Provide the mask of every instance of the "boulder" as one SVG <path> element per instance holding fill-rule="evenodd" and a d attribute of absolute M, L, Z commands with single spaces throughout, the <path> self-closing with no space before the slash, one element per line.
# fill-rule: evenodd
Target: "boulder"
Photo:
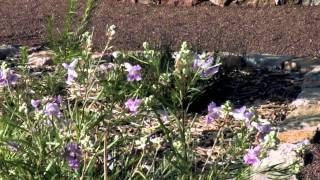
<path fill-rule="evenodd" d="M 211 3 L 218 6 L 223 7 L 228 5 L 233 1 L 231 0 L 210 0 Z"/>
<path fill-rule="evenodd" d="M 195 5 L 201 2 L 199 1 L 201 0 L 161 0 L 160 4 L 164 5 L 177 6 L 190 7 Z"/>
<path fill-rule="evenodd" d="M 40 69 L 45 68 L 46 65 L 52 65 L 53 63 L 53 59 L 55 55 L 54 52 L 50 51 L 42 51 L 38 52 L 35 52 L 28 56 L 28 65 L 30 69 Z"/>
<path fill-rule="evenodd" d="M 155 5 L 160 4 L 160 0 L 136 0 L 137 3 L 142 4 L 148 5 L 153 4 L 157 4 Z"/>

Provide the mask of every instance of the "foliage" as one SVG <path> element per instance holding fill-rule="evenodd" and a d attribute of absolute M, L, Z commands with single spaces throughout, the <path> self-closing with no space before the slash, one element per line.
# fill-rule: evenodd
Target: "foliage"
<path fill-rule="evenodd" d="M 78 0 L 67 0 L 68 7 L 66 16 L 64 20 L 63 28 L 60 32 L 59 30 L 55 31 L 54 26 L 54 17 L 53 15 L 48 18 L 48 24 L 47 28 L 48 34 L 49 45 L 51 49 L 58 53 L 58 56 L 62 59 L 69 55 L 67 53 L 77 53 L 77 51 L 81 50 L 80 44 L 84 37 L 83 37 L 88 27 L 88 25 L 94 9 L 96 0 L 86 0 L 86 4 L 84 12 L 81 20 L 76 19 L 76 14 L 77 4 Z"/>
<path fill-rule="evenodd" d="M 220 63 L 213 57 L 205 53 L 197 54 L 188 48 L 187 43 L 183 43 L 179 52 L 172 57 L 154 50 L 148 43 L 143 43 L 144 51 L 140 53 L 111 52 L 110 43 L 115 33 L 115 26 L 110 26 L 106 32 L 106 45 L 99 58 L 95 57 L 92 51 L 92 34 L 84 31 L 93 8 L 94 0 L 88 0 L 85 14 L 77 30 L 73 31 L 71 25 L 74 21 L 76 0 L 69 0 L 69 12 L 66 18 L 64 29 L 56 38 L 53 31 L 53 20 L 49 19 L 49 38 L 52 48 L 57 55 L 53 70 L 37 76 L 30 74 L 27 64 L 27 51 L 24 47 L 21 52 L 21 64 L 13 69 L 8 68 L 7 64 L 2 65 L 0 71 L 0 96 L 1 100 L 0 113 L 0 176 L 5 179 L 96 179 L 100 178 L 123 179 L 249 179 L 252 166 L 257 166 L 268 150 L 276 145 L 274 129 L 267 123 L 259 120 L 253 108 L 233 108 L 231 101 L 219 106 L 213 102 L 208 105 L 207 115 L 190 114 L 188 109 L 192 102 L 215 81 L 215 76 L 219 73 Z"/>

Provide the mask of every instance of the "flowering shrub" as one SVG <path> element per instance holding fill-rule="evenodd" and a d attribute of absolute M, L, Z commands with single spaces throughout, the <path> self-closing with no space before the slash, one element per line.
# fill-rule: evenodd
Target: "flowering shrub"
<path fill-rule="evenodd" d="M 114 60 L 109 62 L 91 57 L 91 34 L 85 34 L 81 47 L 85 47 L 82 51 L 66 53 L 65 62 L 56 61 L 55 70 L 43 74 L 39 77 L 30 75 L 23 69 L 16 68 L 14 72 L 3 65 L 0 72 L 1 97 L 6 97 L 6 101 L 1 102 L 0 115 L 0 148 L 1 176 L 5 178 L 38 179 L 81 179 L 85 178 L 92 179 L 105 177 L 112 179 L 154 179 L 160 177 L 167 179 L 185 179 L 192 177 L 199 179 L 245 179 L 249 177 L 251 167 L 259 165 L 268 150 L 276 145 L 275 130 L 267 123 L 259 120 L 253 108 L 240 107 L 235 109 L 229 101 L 219 106 L 212 101 L 208 106 L 207 115 L 200 116 L 189 112 L 188 108 L 204 89 L 208 80 L 212 81 L 219 71 L 220 65 L 216 59 L 206 53 L 198 54 L 189 50 L 187 44 L 183 43 L 179 52 L 169 59 L 159 52 L 152 49 L 148 43 L 143 44 L 144 49 L 143 53 L 113 53 Z M 107 45 L 112 39 L 114 28 L 113 25 L 107 32 Z M 214 137 L 203 139 L 205 133 L 214 133 Z M 111 49 L 107 46 L 102 53 L 103 55 Z"/>

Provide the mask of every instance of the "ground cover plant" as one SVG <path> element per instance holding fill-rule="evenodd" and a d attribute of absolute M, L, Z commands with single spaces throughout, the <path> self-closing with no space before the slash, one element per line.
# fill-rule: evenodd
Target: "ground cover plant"
<path fill-rule="evenodd" d="M 215 82 L 219 76 L 221 65 L 217 57 L 191 51 L 186 43 L 182 43 L 180 51 L 171 56 L 155 50 L 147 43 L 143 43 L 144 51 L 139 53 L 113 51 L 110 44 L 115 34 L 115 26 L 108 27 L 106 31 L 106 45 L 101 54 L 108 54 L 108 58 L 95 58 L 92 49 L 92 33 L 79 31 L 72 33 L 68 24 L 72 23 L 72 16 L 68 17 L 66 28 L 56 42 L 53 31 L 51 31 L 52 50 L 56 53 L 52 70 L 40 73 L 31 73 L 28 61 L 26 48 L 22 48 L 19 65 L 11 68 L 9 63 L 2 63 L 0 71 L 0 96 L 1 100 L 0 113 L 0 174 L 5 179 L 19 178 L 24 179 L 188 179 L 247 179 L 253 174 L 266 169 L 256 169 L 269 150 L 276 146 L 276 129 L 267 122 L 259 119 L 253 106 L 236 108 L 228 101 L 221 105 L 212 102 L 207 105 L 207 112 L 203 114 L 191 113 L 189 108 L 199 95 Z M 74 8 L 76 1 L 70 0 L 70 13 Z M 295 173 L 294 169 L 286 169 L 286 173 Z M 93 1 L 88 1 L 88 9 L 92 8 Z M 87 18 L 81 23 L 86 24 Z"/>

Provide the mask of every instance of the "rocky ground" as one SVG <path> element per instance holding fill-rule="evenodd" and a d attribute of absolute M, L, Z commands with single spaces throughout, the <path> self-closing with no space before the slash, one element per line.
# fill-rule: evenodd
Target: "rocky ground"
<path fill-rule="evenodd" d="M 189 8 L 185 7 L 157 6 L 117 2 L 109 0 L 105 1 L 99 0 L 90 25 L 90 31 L 94 26 L 94 42 L 97 48 L 101 48 L 105 42 L 104 36 L 105 32 L 105 26 L 113 24 L 117 25 L 117 32 L 114 40 L 112 43 L 116 49 L 133 50 L 138 50 L 142 48 L 142 44 L 145 40 L 158 45 L 169 45 L 177 50 L 183 41 L 188 41 L 195 49 L 212 51 L 215 50 L 238 53 L 265 53 L 283 55 L 308 56 L 312 57 L 320 55 L 320 25 L 319 21 L 320 13 L 320 7 L 284 6 L 276 6 L 260 8 L 244 7 L 237 7 L 233 6 L 223 8 L 211 5 L 211 3 L 204 3 L 201 5 Z M 47 43 L 46 33 L 47 17 L 54 14 L 57 27 L 61 27 L 65 13 L 66 5 L 66 0 L 49 0 L 45 1 L 29 0 L 11 1 L 13 0 L 2 0 L 0 8 L 0 43 L 29 45 Z M 79 12 L 84 8 L 84 0 L 80 0 Z"/>

